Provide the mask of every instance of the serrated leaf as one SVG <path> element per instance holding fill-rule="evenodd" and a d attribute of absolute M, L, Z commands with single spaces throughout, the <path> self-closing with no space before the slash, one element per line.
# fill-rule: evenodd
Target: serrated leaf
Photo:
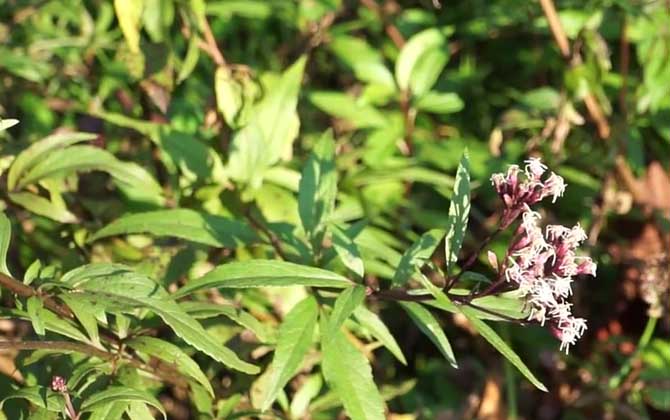
<path fill-rule="evenodd" d="M 83 298 L 87 298 L 105 305 L 109 305 L 110 310 L 125 312 L 130 312 L 129 308 L 140 308 L 149 309 L 155 313 L 181 338 L 186 342 L 216 360 L 231 368 L 250 374 L 258 373 L 259 368 L 238 358 L 234 352 L 223 345 L 206 331 L 195 319 L 190 316 L 157 284 L 147 277 L 134 272 L 127 267 L 119 264 L 104 264 L 100 263 L 83 266 L 71 271 L 61 278 L 61 282 L 76 290 L 72 292 Z"/>
<path fill-rule="evenodd" d="M 395 67 L 395 74 L 398 85 L 402 90 L 407 90 L 410 86 L 411 77 L 418 63 L 422 56 L 431 50 L 441 47 L 445 42 L 445 37 L 438 29 L 432 28 L 418 33 L 412 36 L 403 47 L 398 56 Z"/>
<path fill-rule="evenodd" d="M 403 365 L 408 365 L 400 347 L 388 328 L 379 316 L 361 305 L 354 310 L 354 316 L 362 326 L 366 329 L 394 355 Z"/>
<path fill-rule="evenodd" d="M 147 392 L 125 386 L 113 386 L 101 391 L 93 394 L 85 400 L 81 405 L 81 411 L 85 412 L 92 411 L 96 409 L 107 405 L 111 403 L 124 402 L 130 403 L 139 402 L 153 406 L 160 411 L 164 419 L 168 418 L 161 403 Z"/>
<path fill-rule="evenodd" d="M 329 129 L 319 139 L 303 169 L 299 185 L 298 208 L 301 221 L 305 231 L 310 238 L 317 238 L 324 228 L 326 221 L 334 209 L 337 192 L 337 173 L 335 165 L 335 145 L 332 133 Z"/>
<path fill-rule="evenodd" d="M 11 223 L 9 219 L 4 212 L 0 212 L 0 272 L 9 276 L 12 276 L 7 265 L 7 256 L 9 247 L 11 240 Z"/>
<path fill-rule="evenodd" d="M 80 300 L 74 296 L 65 294 L 59 296 L 68 306 L 82 325 L 91 340 L 95 344 L 100 345 L 100 342 L 97 318 L 98 309 L 86 301 Z"/>
<path fill-rule="evenodd" d="M 364 276 L 364 263 L 357 245 L 354 241 L 354 239 L 347 235 L 347 233 L 335 225 L 331 225 L 332 239 L 332 245 L 343 264 L 349 269 L 361 278 Z"/>
<path fill-rule="evenodd" d="M 202 277 L 189 282 L 172 296 L 176 298 L 182 297 L 198 290 L 210 288 L 240 288 L 292 286 L 299 285 L 315 287 L 345 288 L 354 285 L 351 281 L 340 275 L 323 269 L 275 260 L 254 260 L 246 262 L 233 262 L 219 266 Z"/>
<path fill-rule="evenodd" d="M 417 240 L 413 244 L 410 248 L 405 251 L 396 270 L 393 280 L 393 285 L 403 285 L 414 276 L 417 274 L 417 270 L 430 258 L 445 235 L 445 231 L 440 229 L 434 229 L 425 233 Z"/>
<path fill-rule="evenodd" d="M 61 223 L 77 223 L 78 219 L 76 216 L 65 208 L 52 202 L 52 201 L 45 198 L 29 192 L 19 192 L 17 193 L 9 193 L 9 198 L 15 203 L 23 207 L 27 210 L 35 214 L 46 217 Z"/>
<path fill-rule="evenodd" d="M 314 297 L 309 296 L 294 307 L 286 316 L 279 330 L 277 344 L 272 361 L 268 369 L 269 374 L 265 388 L 266 392 L 262 401 L 261 408 L 264 412 L 270 407 L 280 392 L 299 368 L 307 351 L 312 343 L 312 339 L 317 320 L 318 310 L 318 305 Z"/>
<path fill-rule="evenodd" d="M 357 286 L 346 289 L 338 296 L 334 304 L 333 309 L 330 315 L 330 320 L 328 327 L 332 330 L 338 330 L 344 323 L 361 304 L 364 300 L 366 295 L 364 286 L 355 285 Z"/>
<path fill-rule="evenodd" d="M 446 271 L 449 276 L 452 273 L 466 233 L 470 208 L 470 184 L 468 151 L 465 149 L 457 170 L 452 198 L 449 209 L 449 214 L 447 224 L 447 232 L 445 240 L 445 245 Z"/>
<path fill-rule="evenodd" d="M 447 360 L 454 368 L 458 367 L 452 348 L 448 340 L 441 327 L 430 311 L 417 302 L 400 302 L 399 303 L 418 327 L 434 344 Z"/>
<path fill-rule="evenodd" d="M 235 247 L 241 244 L 253 242 L 256 238 L 254 231 L 245 223 L 224 217 L 206 214 L 189 209 L 168 209 L 128 215 L 114 221 L 97 232 L 87 240 L 91 242 L 105 237 L 122 234 L 147 233 L 157 236 L 171 236 L 207 245 L 219 247 Z"/>
<path fill-rule="evenodd" d="M 128 346 L 138 351 L 157 358 L 176 366 L 178 371 L 187 376 L 195 380 L 205 388 L 209 394 L 213 396 L 214 394 L 211 384 L 196 362 L 177 346 L 166 341 L 157 338 L 145 336 L 140 336 L 125 342 Z"/>
<path fill-rule="evenodd" d="M 348 416 L 353 420 L 385 420 L 384 403 L 380 393 L 373 379 L 371 366 L 365 356 L 353 346 L 339 329 L 329 329 L 324 325 L 322 331 L 330 331 L 323 335 L 321 344 L 323 357 L 322 362 L 322 368 L 325 379 L 342 403 Z M 328 323 L 324 319 L 324 324 Z"/>
<path fill-rule="evenodd" d="M 60 133 L 49 136 L 31 145 L 16 156 L 9 169 L 7 179 L 8 190 L 14 190 L 19 179 L 29 170 L 44 159 L 51 151 L 63 148 L 81 142 L 92 140 L 96 138 L 96 134 L 72 132 L 74 133 Z"/>
<path fill-rule="evenodd" d="M 465 306 L 459 306 L 460 311 L 465 315 L 475 329 L 499 352 L 513 365 L 537 388 L 547 393 L 547 388 L 537 379 L 519 357 L 499 335 L 489 326 L 477 317 L 476 313 L 472 308 Z"/>
<path fill-rule="evenodd" d="M 140 52 L 140 27 L 142 14 L 144 6 L 144 0 L 114 0 L 114 7 L 119 24 L 119 25 L 131 52 L 136 54 Z"/>

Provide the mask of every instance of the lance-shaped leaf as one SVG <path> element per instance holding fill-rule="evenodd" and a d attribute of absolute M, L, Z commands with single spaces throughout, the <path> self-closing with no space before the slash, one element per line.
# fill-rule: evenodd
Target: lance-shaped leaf
<path fill-rule="evenodd" d="M 263 411 L 267 410 L 276 399 L 278 394 L 299 368 L 307 351 L 310 347 L 317 320 L 318 310 L 318 305 L 314 297 L 309 296 L 294 307 L 286 316 L 279 330 L 278 340 L 273 359 L 268 369 L 268 375 L 264 398 L 261 406 Z"/>
<path fill-rule="evenodd" d="M 4 212 L 0 212 L 0 273 L 5 274 L 11 276 L 10 272 L 7 265 L 7 255 L 11 238 L 11 223 L 7 216 L 6 216 Z"/>
<path fill-rule="evenodd" d="M 445 240 L 445 253 L 447 269 L 447 273 L 451 274 L 458 258 L 458 254 L 461 248 L 467 227 L 470 208 L 470 187 L 469 164 L 468 153 L 466 149 L 463 154 L 457 170 L 453 193 L 450 205 L 447 226 L 447 232 Z"/>
<path fill-rule="evenodd" d="M 293 286 L 298 285 L 318 287 L 345 288 L 354 285 L 351 281 L 340 275 L 323 269 L 275 260 L 254 260 L 243 262 L 233 262 L 219 266 L 202 277 L 189 282 L 175 293 L 174 297 L 182 297 L 198 290 L 209 288 L 245 288 Z"/>
<path fill-rule="evenodd" d="M 437 28 L 431 28 L 414 35 L 408 41 L 403 47 L 398 56 L 395 67 L 395 74 L 398 85 L 403 91 L 409 88 L 413 78 L 419 77 L 421 79 L 413 84 L 420 85 L 422 90 L 428 90 L 432 85 L 428 79 L 432 77 L 437 78 L 431 74 L 437 71 L 432 69 L 425 70 L 422 68 L 430 64 L 430 57 L 423 59 L 424 55 L 436 54 L 435 51 L 440 49 L 445 42 L 445 37 Z M 439 58 L 440 62 L 437 70 L 438 76 L 447 59 L 443 59 Z M 432 79 L 433 84 L 436 80 Z M 426 63 L 422 65 L 422 61 Z M 416 71 L 417 75 L 413 75 Z"/>
<path fill-rule="evenodd" d="M 467 306 L 459 306 L 460 310 L 467 318 L 475 329 L 499 352 L 527 378 L 534 386 L 543 391 L 547 392 L 547 388 L 539 381 L 523 362 L 520 358 L 498 334 L 488 325 L 477 317 L 476 312 L 471 308 Z"/>
<path fill-rule="evenodd" d="M 350 270 L 360 277 L 363 277 L 364 273 L 364 264 L 359 250 L 353 238 L 348 235 L 347 232 L 334 225 L 330 225 L 330 229 L 332 233 L 332 241 L 333 247 L 343 264 Z"/>
<path fill-rule="evenodd" d="M 339 295 L 334 304 L 330 317 L 330 321 L 327 327 L 331 330 L 338 330 L 344 323 L 360 305 L 365 298 L 365 288 L 358 285 L 345 290 Z"/>
<path fill-rule="evenodd" d="M 315 146 L 302 172 L 299 187 L 299 195 L 298 199 L 299 213 L 303 227 L 310 238 L 317 238 L 323 231 L 326 221 L 334 209 L 337 190 L 337 175 L 334 158 L 335 154 L 335 144 L 330 130 L 323 134 Z"/>
<path fill-rule="evenodd" d="M 446 231 L 438 229 L 433 229 L 421 236 L 403 255 L 394 276 L 393 281 L 394 285 L 400 285 L 404 284 L 410 279 L 417 274 L 417 270 L 429 259 L 444 236 Z"/>
<path fill-rule="evenodd" d="M 219 216 L 206 214 L 189 209 L 168 209 L 128 215 L 121 217 L 103 228 L 90 237 L 88 241 L 93 241 L 110 236 L 124 234 L 147 233 L 157 236 L 171 236 L 194 242 L 217 247 L 235 247 L 241 244 L 250 243 L 257 239 L 254 231 L 245 223 L 235 220 Z"/>
<path fill-rule="evenodd" d="M 362 304 L 355 309 L 354 314 L 355 317 L 362 326 L 366 329 L 394 355 L 403 365 L 407 364 L 406 360 L 397 342 L 386 325 L 378 315 L 364 307 Z"/>
<path fill-rule="evenodd" d="M 339 329 L 332 329 L 328 327 L 328 321 L 323 317 L 321 330 L 326 334 L 322 334 L 322 367 L 325 379 L 342 403 L 348 416 L 353 420 L 385 420 L 384 403 L 381 395 L 373 379 L 371 367 L 367 359 L 346 337 Z"/>
<path fill-rule="evenodd" d="M 403 308 L 418 327 L 435 345 L 451 365 L 456 368 L 458 367 L 452 348 L 440 325 L 431 312 L 420 304 L 415 302 L 399 302 Z"/>
<path fill-rule="evenodd" d="M 161 413 L 164 419 L 168 419 L 161 403 L 148 392 L 125 386 L 113 386 L 101 391 L 93 394 L 81 404 L 81 412 L 91 411 L 109 404 L 119 402 L 124 402 L 128 403 L 139 402 L 153 406 Z"/>

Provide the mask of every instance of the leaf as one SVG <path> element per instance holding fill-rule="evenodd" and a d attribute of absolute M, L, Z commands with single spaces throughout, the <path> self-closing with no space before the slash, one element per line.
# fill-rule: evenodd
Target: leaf
<path fill-rule="evenodd" d="M 303 169 L 299 185 L 298 203 L 299 215 L 306 233 L 311 238 L 318 238 L 325 226 L 326 221 L 334 209 L 337 192 L 337 173 L 335 165 L 335 146 L 331 131 L 329 129 L 321 136 Z"/>
<path fill-rule="evenodd" d="M 320 374 L 315 374 L 310 376 L 305 380 L 300 388 L 294 394 L 290 404 L 290 410 L 291 418 L 303 418 L 308 409 L 310 401 L 317 396 L 318 396 L 322 387 L 322 380 Z"/>
<path fill-rule="evenodd" d="M 208 379 L 196 362 L 177 346 L 166 341 L 157 338 L 145 336 L 140 336 L 127 341 L 126 344 L 137 351 L 141 352 L 159 359 L 176 366 L 179 372 L 193 379 L 203 386 L 211 396 L 214 396 L 214 392 Z"/>
<path fill-rule="evenodd" d="M 442 46 L 437 48 L 431 48 L 421 55 L 415 64 L 410 77 L 410 87 L 412 94 L 417 97 L 421 97 L 433 87 L 443 70 L 449 58 L 448 54 Z"/>
<path fill-rule="evenodd" d="M 45 326 L 44 321 L 41 316 L 41 312 L 44 311 L 43 307 L 43 303 L 40 297 L 34 296 L 28 298 L 26 307 L 27 309 L 27 313 L 30 318 L 33 328 L 38 335 L 43 336 L 45 335 Z"/>
<path fill-rule="evenodd" d="M 77 217 L 65 208 L 41 196 L 28 192 L 19 192 L 17 193 L 9 193 L 9 198 L 15 203 L 23 207 L 29 211 L 38 215 L 43 216 L 62 223 L 76 223 L 79 221 Z"/>
<path fill-rule="evenodd" d="M 415 104 L 419 110 L 440 114 L 447 114 L 457 112 L 463 109 L 464 105 L 463 101 L 456 93 L 446 93 L 431 91 L 421 97 Z"/>
<path fill-rule="evenodd" d="M 62 178 L 77 172 L 98 171 L 107 172 L 120 186 L 140 191 L 148 197 L 161 197 L 162 188 L 145 169 L 134 163 L 120 161 L 112 154 L 105 150 L 90 146 L 71 146 L 66 148 L 53 151 L 39 161 L 21 177 L 17 184 L 18 189 L 27 185 L 50 177 Z"/>
<path fill-rule="evenodd" d="M 10 243 L 11 239 L 11 223 L 9 219 L 4 212 L 0 212 L 0 273 L 12 276 L 7 265 L 7 256 Z"/>
<path fill-rule="evenodd" d="M 126 410 L 128 403 L 123 401 L 117 401 L 104 405 L 100 405 L 96 408 L 92 410 L 88 420 L 120 420 Z"/>
<path fill-rule="evenodd" d="M 393 285 L 403 285 L 414 276 L 417 274 L 417 270 L 429 260 L 442 239 L 445 235 L 445 231 L 440 229 L 433 229 L 423 234 L 403 255 L 393 278 Z"/>
<path fill-rule="evenodd" d="M 96 308 L 85 301 L 77 299 L 75 296 L 64 294 L 59 296 L 68 306 L 72 311 L 83 327 L 93 343 L 100 345 L 99 332 L 96 316 L 97 312 L 98 312 Z"/>
<path fill-rule="evenodd" d="M 199 45 L 200 39 L 196 36 L 192 36 L 189 40 L 188 47 L 185 58 L 181 64 L 177 78 L 177 84 L 180 84 L 189 77 L 197 65 L 200 54 L 200 50 Z"/>
<path fill-rule="evenodd" d="M 263 343 L 272 343 L 276 342 L 276 332 L 274 328 L 268 324 L 260 321 L 249 313 L 232 305 L 228 306 L 217 303 L 212 303 L 200 301 L 183 301 L 178 304 L 190 315 L 197 319 L 204 319 L 219 316 L 224 316 L 241 326 L 249 330 Z"/>
<path fill-rule="evenodd" d="M 256 238 L 254 231 L 245 223 L 219 216 L 205 214 L 189 209 L 170 209 L 127 215 L 114 221 L 97 232 L 87 240 L 91 242 L 105 237 L 122 234 L 148 233 L 157 236 L 171 236 L 194 242 L 217 247 L 236 247 L 241 244 L 253 242 Z"/>
<path fill-rule="evenodd" d="M 314 297 L 309 296 L 294 307 L 286 316 L 279 330 L 278 337 L 279 337 L 272 362 L 268 368 L 268 376 L 266 390 L 261 407 L 262 411 L 268 410 L 280 392 L 299 368 L 307 351 L 312 343 L 312 339 L 317 320 L 318 310 L 318 305 Z"/>
<path fill-rule="evenodd" d="M 458 366 L 451 346 L 441 327 L 430 311 L 420 304 L 415 302 L 398 302 L 412 319 L 417 326 L 435 345 L 452 367 L 457 368 Z"/>
<path fill-rule="evenodd" d="M 328 325 L 329 331 L 338 330 L 351 315 L 357 307 L 359 307 L 365 298 L 365 288 L 361 286 L 357 285 L 356 286 L 346 289 L 337 297 L 330 316 L 330 321 Z M 327 334 L 330 332 L 321 332 Z"/>
<path fill-rule="evenodd" d="M 371 368 L 368 359 L 350 343 L 339 329 L 329 329 L 325 327 L 321 331 L 330 331 L 322 336 L 322 368 L 324 376 L 328 384 L 334 391 L 342 403 L 348 416 L 353 420 L 385 420 L 384 403 L 379 391 L 373 380 Z"/>
<path fill-rule="evenodd" d="M 457 170 L 452 198 L 450 205 L 447 226 L 447 232 L 445 240 L 445 255 L 447 268 L 446 271 L 449 276 L 452 272 L 460 251 L 467 228 L 470 205 L 470 184 L 468 151 L 465 149 Z"/>
<path fill-rule="evenodd" d="M 316 107 L 329 114 L 347 121 L 352 124 L 357 128 L 382 127 L 387 124 L 387 120 L 382 113 L 371 105 L 363 103 L 349 95 L 340 92 L 318 91 L 310 93 L 309 99 Z"/>
<path fill-rule="evenodd" d="M 119 25 L 131 52 L 135 54 L 140 53 L 140 26 L 143 8 L 144 8 L 144 0 L 114 0 L 114 6 Z"/>
<path fill-rule="evenodd" d="M 340 275 L 323 269 L 295 264 L 283 261 L 261 259 L 245 262 L 233 262 L 219 266 L 202 277 L 189 282 L 172 296 L 176 298 L 182 297 L 201 289 L 212 288 L 242 288 L 265 287 L 276 287 L 300 285 L 315 287 L 345 288 L 354 285 L 351 281 Z"/>
<path fill-rule="evenodd" d="M 403 47 L 398 56 L 395 68 L 395 74 L 398 85 L 402 90 L 407 90 L 410 86 L 410 81 L 419 61 L 423 55 L 436 48 L 442 47 L 445 42 L 445 37 L 438 29 L 432 28 L 418 33 L 411 37 Z"/>
<path fill-rule="evenodd" d="M 215 90 L 217 107 L 223 116 L 227 124 L 231 127 L 236 127 L 235 120 L 238 113 L 242 105 L 242 88 L 238 82 L 234 79 L 230 70 L 227 66 L 219 66 L 215 73 Z"/>
<path fill-rule="evenodd" d="M 174 301 L 170 297 L 164 289 L 147 277 L 134 272 L 127 267 L 119 264 L 105 264 L 101 263 L 85 265 L 69 272 L 61 278 L 61 282 L 76 290 L 75 293 L 82 298 L 87 298 L 105 305 L 112 311 L 130 312 L 131 308 L 140 308 L 149 309 L 155 313 L 184 341 L 216 360 L 231 368 L 250 374 L 259 373 L 259 368 L 238 358 L 234 352 L 226 347 L 206 331 L 194 318 L 190 316 Z"/>
<path fill-rule="evenodd" d="M 301 57 L 283 73 L 280 79 L 271 88 L 268 94 L 255 107 L 247 125 L 235 135 L 232 142 L 228 164 L 228 169 L 232 179 L 248 184 L 255 188 L 259 187 L 262 182 L 264 171 L 284 157 L 298 134 L 300 124 L 296 111 L 298 95 L 306 61 L 306 57 Z"/>
<path fill-rule="evenodd" d="M 477 317 L 476 313 L 472 308 L 465 306 L 459 306 L 460 310 L 467 318 L 475 329 L 499 352 L 527 378 L 534 386 L 547 393 L 546 387 L 536 378 L 519 357 L 499 335 L 489 326 Z"/>
<path fill-rule="evenodd" d="M 0 131 L 3 131 L 8 129 L 14 126 L 19 123 L 19 120 L 9 118 L 11 119 L 0 119 Z"/>
<path fill-rule="evenodd" d="M 38 407 L 46 409 L 53 412 L 62 412 L 65 408 L 65 402 L 63 396 L 60 394 L 55 392 L 48 388 L 40 386 L 25 386 L 16 390 L 5 396 L 0 402 L 0 409 L 2 409 L 6 401 L 12 399 L 23 399 L 27 400 L 32 404 Z"/>
<path fill-rule="evenodd" d="M 85 400 L 81 405 L 80 410 L 84 412 L 91 411 L 107 405 L 111 403 L 123 402 L 127 403 L 138 402 L 144 403 L 152 406 L 159 410 L 165 420 L 167 417 L 164 408 L 160 402 L 147 392 L 125 386 L 112 386 L 104 390 L 93 394 Z"/>
<path fill-rule="evenodd" d="M 131 402 L 128 406 L 126 412 L 130 420 L 154 420 L 154 417 L 149 408 L 146 404 L 139 402 Z"/>
<path fill-rule="evenodd" d="M 366 329 L 394 355 L 403 365 L 407 365 L 407 362 L 397 342 L 387 327 L 378 315 L 364 307 L 362 304 L 354 310 L 354 315 L 360 324 Z"/>
<path fill-rule="evenodd" d="M 359 250 L 353 239 L 347 235 L 345 231 L 334 225 L 331 225 L 332 239 L 332 245 L 338 255 L 345 266 L 361 278 L 364 276 L 364 264 Z"/>
<path fill-rule="evenodd" d="M 48 156 L 51 151 L 69 146 L 81 142 L 92 140 L 96 138 L 96 134 L 86 133 L 60 133 L 49 136 L 33 144 L 16 156 L 8 172 L 7 179 L 8 190 L 15 190 L 18 180 L 29 170 Z"/>

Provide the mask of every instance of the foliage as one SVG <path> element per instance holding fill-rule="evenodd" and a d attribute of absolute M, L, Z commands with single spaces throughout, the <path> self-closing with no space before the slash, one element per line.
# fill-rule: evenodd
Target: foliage
<path fill-rule="evenodd" d="M 667 265 L 653 265 L 644 253 L 635 261 L 656 291 L 651 317 L 617 293 L 624 268 L 642 241 L 625 232 L 652 226 L 661 257 L 670 226 L 670 191 L 664 187 L 670 159 L 670 13 L 660 2 L 613 1 L 468 2 L 303 0 L 270 2 L 259 0 L 51 0 L 36 2 L 0 0 L 0 204 L 0 283 L 1 289 L 0 417 L 47 419 L 245 418 L 374 420 L 388 418 L 540 418 L 606 418 L 632 413 L 642 419 L 670 409 L 666 384 L 670 342 L 655 335 L 658 317 L 667 316 Z M 589 320 L 591 332 L 565 357 L 552 334 L 570 345 L 557 315 L 538 315 L 541 305 L 508 274 L 529 231 L 529 207 L 544 197 L 511 203 L 490 175 L 537 156 L 569 183 L 564 198 L 535 208 L 553 223 L 580 224 L 589 234 L 588 253 L 599 257 L 598 279 L 574 277 L 573 312 Z M 551 179 L 532 179 L 534 159 L 525 170 L 532 189 L 548 187 Z M 620 323 L 624 308 L 635 315 Z M 642 335 L 636 346 L 626 336 Z"/>

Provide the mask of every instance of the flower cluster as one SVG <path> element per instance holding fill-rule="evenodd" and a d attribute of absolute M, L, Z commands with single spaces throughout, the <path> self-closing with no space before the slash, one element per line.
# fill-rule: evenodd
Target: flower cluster
<path fill-rule="evenodd" d="M 507 260 L 503 265 L 505 279 L 516 286 L 526 299 L 531 311 L 529 318 L 544 324 L 548 323 L 554 333 L 561 341 L 560 349 L 568 352 L 569 346 L 574 344 L 587 328 L 586 319 L 573 317 L 568 299 L 572 292 L 573 277 L 582 274 L 595 275 L 596 265 L 590 258 L 577 256 L 576 249 L 587 238 L 584 230 L 578 225 L 571 228 L 559 225 L 548 225 L 544 231 L 537 225 L 540 219 L 539 213 L 532 211 L 529 206 L 548 196 L 556 197 L 561 196 L 565 188 L 562 178 L 553 173 L 543 182 L 541 178 L 546 169 L 538 159 L 527 161 L 524 181 L 518 181 L 518 167 L 512 166 L 506 175 L 497 174 L 492 177 L 493 183 L 505 203 L 508 220 L 503 214 L 503 221 L 510 225 L 520 214 L 523 219 L 507 252 Z"/>
<path fill-rule="evenodd" d="M 542 180 L 547 168 L 538 158 L 530 158 L 526 163 L 523 173 L 517 165 L 511 165 L 506 174 L 500 173 L 495 174 L 490 178 L 505 207 L 503 213 L 501 227 L 506 228 L 524 212 L 526 207 L 534 204 L 551 195 L 554 201 L 564 193 L 565 185 L 563 178 L 552 172 L 544 181 Z"/>

